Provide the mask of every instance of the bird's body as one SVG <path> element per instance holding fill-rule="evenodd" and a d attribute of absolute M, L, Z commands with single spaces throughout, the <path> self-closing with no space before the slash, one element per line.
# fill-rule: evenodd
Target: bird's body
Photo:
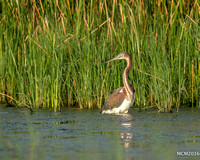
<path fill-rule="evenodd" d="M 101 113 L 110 114 L 116 114 L 127 113 L 130 107 L 133 105 L 135 98 L 136 93 L 133 86 L 128 81 L 128 73 L 130 70 L 132 66 L 132 60 L 130 55 L 126 52 L 122 52 L 117 56 L 105 62 L 106 63 L 113 60 L 121 59 L 125 59 L 127 62 L 127 66 L 124 71 L 123 76 L 123 80 L 124 86 L 117 89 L 109 96 L 104 105 L 102 109 Z"/>

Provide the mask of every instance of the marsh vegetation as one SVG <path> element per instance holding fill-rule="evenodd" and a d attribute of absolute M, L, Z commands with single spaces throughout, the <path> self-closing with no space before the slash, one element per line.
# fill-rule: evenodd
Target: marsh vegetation
<path fill-rule="evenodd" d="M 0 30 L 0 100 L 11 104 L 24 105 L 32 107 L 40 107 L 57 109 L 61 106 L 69 106 L 76 105 L 82 108 L 88 108 L 101 107 L 106 97 L 115 89 L 123 85 L 122 76 L 122 72 L 126 65 L 126 62 L 117 62 L 107 65 L 101 63 L 123 51 L 127 51 L 132 55 L 133 63 L 133 69 L 129 75 L 129 80 L 135 87 L 137 93 L 135 103 L 136 106 L 145 107 L 153 106 L 157 107 L 159 112 L 171 110 L 171 106 L 179 109 L 180 105 L 188 103 L 195 108 L 200 105 L 200 33 L 200 8 L 198 0 L 190 1 L 165 0 L 147 1 L 139 0 L 127 1 L 123 0 L 119 1 L 115 0 L 110 1 L 106 0 L 93 0 L 89 1 L 83 0 L 72 1 L 66 0 L 45 1 L 15 0 L 11 1 L 3 0 L 0 4 Z"/>

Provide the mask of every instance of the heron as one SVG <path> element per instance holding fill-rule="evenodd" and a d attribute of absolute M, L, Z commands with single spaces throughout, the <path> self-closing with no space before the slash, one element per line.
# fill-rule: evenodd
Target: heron
<path fill-rule="evenodd" d="M 127 65 L 123 73 L 123 82 L 124 86 L 117 89 L 111 94 L 105 102 L 104 106 L 102 108 L 101 113 L 104 114 L 119 114 L 128 113 L 129 108 L 132 106 L 135 100 L 136 92 L 133 86 L 133 85 L 130 84 L 128 80 L 128 74 L 131 69 L 132 65 L 132 59 L 129 53 L 125 52 L 122 52 L 115 57 L 108 60 L 103 63 L 106 63 L 112 61 L 121 59 L 125 59 L 127 63 Z"/>

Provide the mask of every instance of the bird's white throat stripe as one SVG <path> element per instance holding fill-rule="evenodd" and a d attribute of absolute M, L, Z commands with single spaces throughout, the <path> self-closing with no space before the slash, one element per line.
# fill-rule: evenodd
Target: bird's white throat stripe
<path fill-rule="evenodd" d="M 128 96 L 132 95 L 132 91 L 130 89 L 130 84 L 128 84 L 128 78 L 126 74 L 127 66 L 124 72 L 124 76 L 123 74 L 124 78 L 124 81 L 125 89 L 128 94 L 127 96 L 130 97 Z"/>

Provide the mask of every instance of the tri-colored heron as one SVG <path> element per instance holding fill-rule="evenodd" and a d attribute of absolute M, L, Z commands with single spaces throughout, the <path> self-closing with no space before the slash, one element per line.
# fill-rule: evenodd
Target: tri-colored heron
<path fill-rule="evenodd" d="M 124 86 L 117 89 L 111 94 L 105 102 L 105 103 L 102 109 L 101 113 L 110 114 L 114 114 L 127 113 L 130 107 L 133 105 L 135 98 L 136 93 L 133 86 L 128 81 L 128 73 L 131 69 L 132 65 L 132 59 L 130 55 L 126 52 L 121 52 L 120 54 L 113 58 L 104 62 L 105 63 L 115 60 L 121 59 L 125 59 L 127 62 L 127 66 L 124 71 L 123 74 L 123 80 Z"/>

